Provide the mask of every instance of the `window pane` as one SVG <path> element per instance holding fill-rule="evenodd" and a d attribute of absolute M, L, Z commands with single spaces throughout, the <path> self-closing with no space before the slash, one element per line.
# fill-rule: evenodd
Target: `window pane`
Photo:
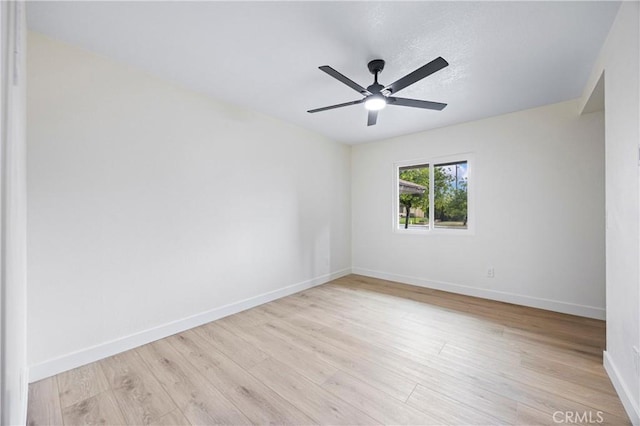
<path fill-rule="evenodd" d="M 434 228 L 461 229 L 467 229 L 467 187 L 468 183 L 467 176 L 468 166 L 466 161 L 434 165 Z"/>
<path fill-rule="evenodd" d="M 429 164 L 423 164 L 407 167 L 402 167 L 399 169 L 398 190 L 399 197 L 398 208 L 398 229 L 429 230 Z"/>

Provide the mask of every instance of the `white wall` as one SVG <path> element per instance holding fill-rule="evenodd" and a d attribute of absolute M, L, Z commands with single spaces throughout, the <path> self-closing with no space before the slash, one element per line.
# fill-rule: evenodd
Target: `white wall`
<path fill-rule="evenodd" d="M 28 40 L 28 186 L 29 360 L 35 380 L 219 316 L 324 281 L 350 270 L 350 148 L 289 124 L 199 95 L 121 64 L 31 33 Z"/>
<path fill-rule="evenodd" d="M 576 100 L 482 120 L 352 147 L 352 184 L 353 272 L 456 292 L 594 317 L 604 317 L 604 133 L 602 112 L 579 116 Z M 418 235 L 393 232 L 391 224 L 391 207 L 394 179 L 393 164 L 400 161 L 465 153 L 474 152 L 475 159 L 472 180 L 475 202 L 475 230 L 473 235 L 462 236 L 453 231 L 453 235 Z M 488 266 L 495 267 L 495 278 L 487 278 Z"/>
<path fill-rule="evenodd" d="M 25 90 L 26 81 L 24 52 L 25 48 L 26 26 L 23 2 L 0 2 L 0 35 L 1 43 L 0 66 L 0 162 L 0 269 L 0 337 L 0 423 L 4 425 L 17 425 L 26 423 L 27 397 L 27 370 L 26 347 L 27 341 L 26 318 L 26 284 L 26 187 Z"/>
<path fill-rule="evenodd" d="M 638 223 L 640 219 L 638 174 L 640 134 L 639 35 L 640 8 L 638 2 L 623 2 L 619 12 L 601 52 L 583 96 L 583 104 L 586 104 L 604 71 L 606 146 L 606 209 L 607 213 L 606 254 L 607 348 L 605 354 L 605 366 L 634 424 L 640 424 L 640 376 L 634 364 L 633 346 L 640 348 L 640 276 L 639 272 L 640 244 Z"/>

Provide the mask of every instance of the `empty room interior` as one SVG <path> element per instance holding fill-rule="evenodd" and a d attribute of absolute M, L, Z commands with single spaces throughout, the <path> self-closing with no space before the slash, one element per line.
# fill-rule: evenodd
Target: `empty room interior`
<path fill-rule="evenodd" d="M 570 424 L 640 425 L 640 62 L 639 1 L 435 2 L 12 1 L 0 2 L 2 42 L 1 259 L 1 423 L 8 425 L 155 425 L 274 424 L 543 425 Z"/>

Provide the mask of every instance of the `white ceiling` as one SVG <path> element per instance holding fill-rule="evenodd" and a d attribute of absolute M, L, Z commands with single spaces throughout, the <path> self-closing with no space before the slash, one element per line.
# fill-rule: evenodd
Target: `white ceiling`
<path fill-rule="evenodd" d="M 183 2 L 46 2 L 27 3 L 28 23 L 30 29 L 126 63 L 223 100 L 268 114 L 347 143 L 360 143 L 488 117 L 579 97 L 620 4 L 616 2 Z M 398 96 L 449 103 L 442 112 L 392 106 L 380 112 L 377 126 L 367 127 L 365 107 L 358 105 L 308 115 L 308 109 L 360 99 L 360 95 L 318 69 L 319 65 L 329 65 L 365 87 L 374 81 L 366 66 L 371 59 L 381 58 L 388 62 L 379 80 L 384 86 L 441 55 L 451 65 L 402 91 Z"/>

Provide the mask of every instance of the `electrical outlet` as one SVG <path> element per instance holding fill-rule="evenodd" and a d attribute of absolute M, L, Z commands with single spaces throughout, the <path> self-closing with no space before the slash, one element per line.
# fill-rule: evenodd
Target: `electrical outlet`
<path fill-rule="evenodd" d="M 493 267 L 489 267 L 487 270 L 487 277 L 490 278 L 494 278 L 495 274 L 495 271 Z"/>
<path fill-rule="evenodd" d="M 632 347 L 633 351 L 633 358 L 636 375 L 640 376 L 640 350 L 635 346 Z"/>

